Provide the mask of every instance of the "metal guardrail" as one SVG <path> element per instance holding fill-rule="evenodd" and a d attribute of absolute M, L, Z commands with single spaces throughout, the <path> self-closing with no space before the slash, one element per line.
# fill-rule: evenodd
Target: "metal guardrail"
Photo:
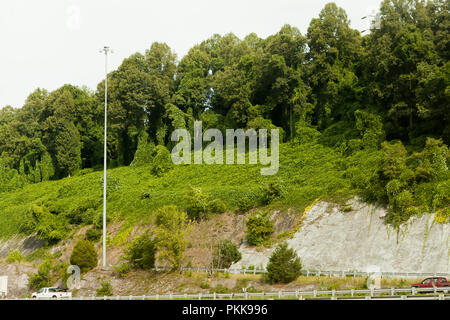
<path fill-rule="evenodd" d="M 263 292 L 222 293 L 174 294 L 131 296 L 106 296 L 102 297 L 94 296 L 82 296 L 69 298 L 64 300 L 243 300 L 284 299 L 288 299 L 305 300 L 306 298 L 327 299 L 335 300 L 342 299 L 401 299 L 399 300 L 411 299 L 450 300 L 449 292 L 450 287 L 444 287 L 442 288 L 396 288 L 374 289 L 329 290 L 291 291 Z M 420 295 L 429 293 L 434 295 Z"/>
<path fill-rule="evenodd" d="M 450 277 L 450 273 L 425 273 L 405 272 L 401 273 L 397 272 L 382 272 L 378 273 L 372 272 L 350 271 L 334 271 L 312 270 L 301 270 L 301 274 L 307 276 L 325 276 L 332 277 L 330 276 L 341 277 L 363 277 L 370 276 L 376 274 L 381 275 L 381 277 L 390 278 L 413 278 L 436 277 Z M 255 268 L 239 269 L 222 269 L 200 268 L 184 267 L 180 270 L 184 271 L 203 272 L 217 272 L 235 274 L 262 274 L 267 273 L 267 270 Z M 163 266 L 155 267 L 155 271 L 168 271 L 172 268 Z"/>

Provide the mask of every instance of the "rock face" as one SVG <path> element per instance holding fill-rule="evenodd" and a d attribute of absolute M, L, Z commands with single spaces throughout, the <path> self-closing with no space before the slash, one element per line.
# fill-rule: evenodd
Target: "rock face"
<path fill-rule="evenodd" d="M 304 268 L 311 269 L 346 271 L 374 271 L 374 267 L 383 272 L 450 272 L 450 253 L 449 238 L 450 224 L 439 224 L 434 221 L 434 214 L 425 214 L 420 217 L 413 217 L 398 230 L 383 223 L 387 209 L 361 202 L 356 198 L 351 202 L 352 211 L 344 212 L 335 205 L 324 202 L 318 202 L 306 213 L 299 231 L 294 234 L 293 238 L 287 241 L 290 247 L 295 249 L 302 261 Z M 242 256 L 242 260 L 231 267 L 238 268 L 251 265 L 265 267 L 274 248 L 258 251 L 243 245 L 240 249 Z"/>
<path fill-rule="evenodd" d="M 23 255 L 27 255 L 32 253 L 40 248 L 44 245 L 44 241 L 33 236 L 23 237 L 16 236 L 6 240 L 0 240 L 0 259 L 7 257 L 8 253 L 12 250 L 19 249 Z"/>
<path fill-rule="evenodd" d="M 8 263 L 0 263 L 0 276 L 8 276 L 8 298 L 19 298 L 24 297 L 31 292 L 28 288 L 28 274 L 37 272 L 37 268 L 30 264 L 28 265 L 16 263 L 6 264 Z"/>

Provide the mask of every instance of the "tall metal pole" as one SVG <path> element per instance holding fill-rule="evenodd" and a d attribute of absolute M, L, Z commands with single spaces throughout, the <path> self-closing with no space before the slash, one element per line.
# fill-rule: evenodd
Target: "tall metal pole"
<path fill-rule="evenodd" d="M 106 206 L 107 184 L 107 74 L 108 76 L 107 63 L 108 53 L 110 52 L 110 48 L 106 46 L 99 52 L 105 53 L 105 97 L 104 120 L 104 166 L 103 189 L 103 252 L 102 250 L 103 255 L 102 259 L 103 267 L 104 269 L 106 266 Z"/>

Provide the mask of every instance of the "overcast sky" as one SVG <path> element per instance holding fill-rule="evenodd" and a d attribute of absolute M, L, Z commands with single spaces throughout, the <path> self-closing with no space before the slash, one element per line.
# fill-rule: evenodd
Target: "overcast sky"
<path fill-rule="evenodd" d="M 181 57 L 194 45 L 208 38 L 215 33 L 223 34 L 232 32 L 241 38 L 252 32 L 263 38 L 275 33 L 285 24 L 290 24 L 299 28 L 302 34 L 306 34 L 311 18 L 317 17 L 324 5 L 331 1 L 321 0 L 220 0 L 168 0 L 162 1 L 128 0 L 124 1 L 116 0 L 0 0 L 0 108 L 7 105 L 20 108 L 28 95 L 38 87 L 53 90 L 67 83 L 80 86 L 85 85 L 95 90 L 97 84 L 104 76 L 104 57 L 97 52 L 103 45 L 110 45 L 115 52 L 110 58 L 109 70 L 116 69 L 125 58 L 137 51 L 144 52 L 153 41 L 165 42 Z M 380 6 L 381 0 L 337 0 L 333 1 L 345 9 L 352 23 L 352 27 L 361 31 L 367 28 L 367 23 L 360 18 L 371 13 Z"/>

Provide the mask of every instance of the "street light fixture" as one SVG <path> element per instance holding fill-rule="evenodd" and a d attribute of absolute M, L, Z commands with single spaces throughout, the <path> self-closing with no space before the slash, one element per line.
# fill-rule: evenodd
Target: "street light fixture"
<path fill-rule="evenodd" d="M 103 253 L 102 262 L 103 268 L 106 268 L 106 203 L 107 181 L 107 81 L 108 71 L 107 67 L 108 57 L 108 53 L 113 53 L 109 46 L 104 46 L 99 52 L 105 54 L 105 96 L 104 119 L 104 166 L 103 189 L 103 248 L 102 255 Z"/>

